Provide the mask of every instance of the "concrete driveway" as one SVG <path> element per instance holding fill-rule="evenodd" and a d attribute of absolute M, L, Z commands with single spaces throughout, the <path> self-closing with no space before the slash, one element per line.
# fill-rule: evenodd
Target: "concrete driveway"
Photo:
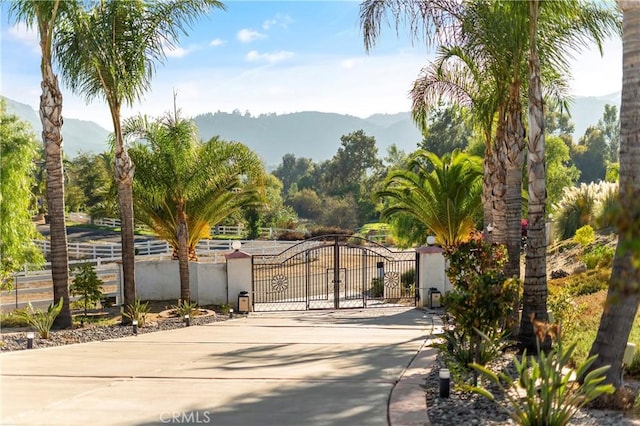
<path fill-rule="evenodd" d="M 421 386 L 436 353 L 425 346 L 433 327 L 433 317 L 420 310 L 396 308 L 381 309 L 262 314 L 207 325 L 146 334 L 113 340 L 1 354 L 1 419 L 3 425 L 116 425 L 209 424 L 221 426 L 350 425 L 428 425 L 424 392 Z"/>

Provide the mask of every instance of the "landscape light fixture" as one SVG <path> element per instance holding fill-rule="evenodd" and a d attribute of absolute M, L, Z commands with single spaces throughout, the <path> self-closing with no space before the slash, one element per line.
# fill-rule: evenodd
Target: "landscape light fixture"
<path fill-rule="evenodd" d="M 235 309 L 231 308 L 229 310 L 229 318 L 232 319 L 233 317 L 234 310 Z"/>
<path fill-rule="evenodd" d="M 234 240 L 232 243 L 232 247 L 234 250 L 235 251 L 239 251 L 242 245 L 241 241 L 237 240 Z"/>
<path fill-rule="evenodd" d="M 450 393 L 450 370 L 442 367 L 439 371 L 439 398 L 448 398 Z"/>
<path fill-rule="evenodd" d="M 133 320 L 132 323 L 133 331 L 134 335 L 137 335 L 138 333 L 138 322 L 137 320 Z"/>
<path fill-rule="evenodd" d="M 190 326 L 190 318 L 189 314 L 185 314 L 184 319 L 185 324 L 187 327 Z"/>
<path fill-rule="evenodd" d="M 435 236 L 431 235 L 430 234 L 427 238 L 427 244 L 430 246 L 434 245 L 436 241 L 436 240 Z"/>
<path fill-rule="evenodd" d="M 27 341 L 27 349 L 32 349 L 35 336 L 34 332 L 28 332 L 26 333 Z"/>

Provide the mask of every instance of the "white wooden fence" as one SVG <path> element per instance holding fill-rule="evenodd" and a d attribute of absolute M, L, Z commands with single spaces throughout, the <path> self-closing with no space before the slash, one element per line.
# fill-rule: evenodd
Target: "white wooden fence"
<path fill-rule="evenodd" d="M 53 291 L 51 273 L 50 269 L 42 271 L 31 271 L 27 273 L 21 272 L 14 277 L 13 288 L 11 291 L 2 291 L 1 296 L 0 310 L 4 312 L 25 307 L 30 302 L 36 308 L 45 308 L 53 302 Z M 119 299 L 120 289 L 120 269 L 118 265 L 114 263 L 105 265 L 97 261 L 96 273 L 103 282 L 102 291 L 104 298 L 115 298 L 116 303 L 120 303 Z M 71 300 L 77 300 L 79 297 L 72 297 Z M 87 263 L 86 262 L 69 262 L 73 263 Z"/>

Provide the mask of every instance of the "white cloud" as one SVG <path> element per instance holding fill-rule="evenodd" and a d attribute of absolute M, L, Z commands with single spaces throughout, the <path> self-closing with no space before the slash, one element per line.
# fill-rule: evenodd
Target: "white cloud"
<path fill-rule="evenodd" d="M 363 62 L 363 58 L 349 58 L 340 61 L 340 66 L 345 69 L 351 69 L 359 65 L 359 64 Z"/>
<path fill-rule="evenodd" d="M 185 49 L 179 46 L 176 46 L 172 47 L 165 47 L 165 53 L 168 58 L 181 58 L 189 54 L 194 49 L 190 48 Z"/>
<path fill-rule="evenodd" d="M 15 40 L 25 45 L 30 47 L 33 52 L 40 53 L 39 41 L 39 37 L 36 29 L 33 27 L 28 28 L 24 23 L 19 23 L 7 29 L 7 34 L 8 38 Z"/>
<path fill-rule="evenodd" d="M 265 38 L 268 37 L 264 34 L 257 31 L 252 30 L 248 29 L 243 29 L 239 31 L 238 30 L 237 36 L 238 40 L 244 43 L 249 43 L 256 40 Z"/>
<path fill-rule="evenodd" d="M 217 39 L 213 39 L 209 44 L 210 46 L 215 47 L 221 46 L 225 44 L 226 44 L 226 40 L 221 40 L 223 39 L 215 38 Z"/>
<path fill-rule="evenodd" d="M 263 30 L 268 30 L 272 27 L 277 25 L 281 27 L 287 29 L 288 25 L 294 22 L 294 21 L 289 15 L 277 13 L 273 18 L 265 20 L 262 25 Z"/>
<path fill-rule="evenodd" d="M 260 53 L 255 50 L 253 50 L 247 53 L 246 58 L 249 61 L 263 61 L 269 63 L 276 63 L 290 58 L 294 56 L 294 53 L 289 51 L 281 51 L 269 53 Z"/>

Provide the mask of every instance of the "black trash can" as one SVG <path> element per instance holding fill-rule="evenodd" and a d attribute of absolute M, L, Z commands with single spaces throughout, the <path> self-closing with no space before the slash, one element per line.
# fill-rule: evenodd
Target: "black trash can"
<path fill-rule="evenodd" d="M 432 287 L 428 290 L 427 299 L 428 308 L 432 309 L 441 307 L 441 293 L 437 288 L 433 287 Z"/>
<path fill-rule="evenodd" d="M 246 291 L 241 291 L 238 296 L 238 313 L 244 314 L 248 314 L 250 310 L 250 302 L 249 293 Z"/>

